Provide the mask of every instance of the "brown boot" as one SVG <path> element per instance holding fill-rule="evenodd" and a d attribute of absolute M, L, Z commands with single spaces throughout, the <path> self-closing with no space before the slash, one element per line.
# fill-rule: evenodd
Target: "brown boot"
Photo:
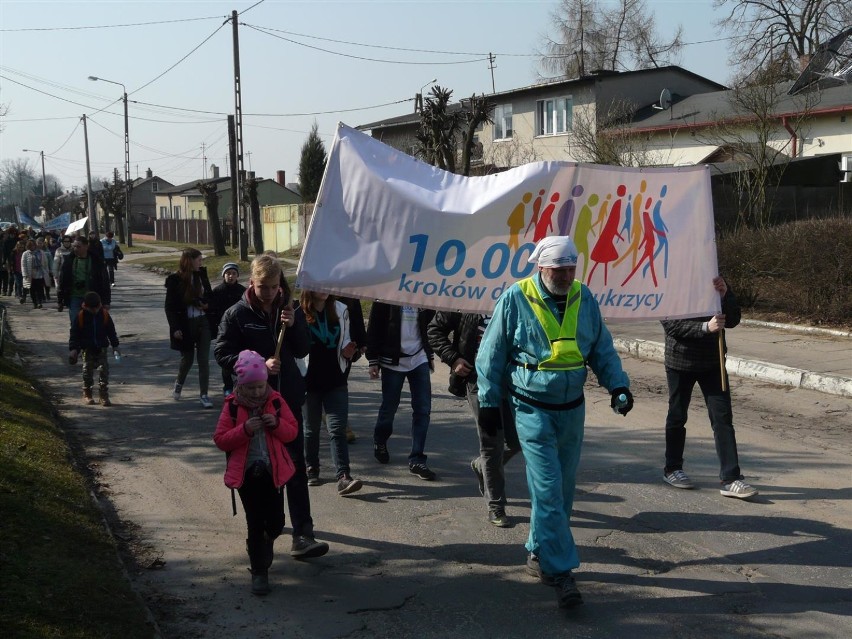
<path fill-rule="evenodd" d="M 92 388 L 83 388 L 83 403 L 86 405 L 94 405 L 95 403 L 93 397 Z"/>
<path fill-rule="evenodd" d="M 108 390 L 105 386 L 99 389 L 99 400 L 101 405 L 105 407 L 112 406 L 109 396 Z"/>

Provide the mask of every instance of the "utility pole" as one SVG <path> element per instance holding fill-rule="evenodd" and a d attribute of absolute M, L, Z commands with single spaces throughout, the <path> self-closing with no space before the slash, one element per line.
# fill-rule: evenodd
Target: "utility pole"
<path fill-rule="evenodd" d="M 494 65 L 496 58 L 493 54 L 489 52 L 488 56 L 489 64 L 489 68 L 491 72 L 492 86 L 492 93 L 496 93 L 496 90 L 494 76 L 494 69 L 496 68 Z"/>
<path fill-rule="evenodd" d="M 234 9 L 232 16 L 234 71 L 235 103 L 235 112 L 234 121 L 237 188 L 234 192 L 237 197 L 237 201 L 239 208 L 239 235 L 240 261 L 248 261 L 248 235 L 246 225 L 246 210 L 243 195 L 245 180 L 245 171 L 243 157 L 243 143 L 241 97 L 241 85 L 238 30 L 238 12 Z"/>
<path fill-rule="evenodd" d="M 128 96 L 125 88 L 123 95 L 124 108 L 125 150 L 125 213 L 126 231 L 127 235 L 126 239 L 128 247 L 132 247 L 131 222 L 132 211 L 131 208 L 131 192 L 129 171 L 130 161 L 129 156 Z"/>
<path fill-rule="evenodd" d="M 87 205 L 90 228 L 97 229 L 97 218 L 92 195 L 90 161 L 88 140 L 87 127 L 87 119 L 84 113 L 82 117 L 84 132 L 84 138 L 86 165 L 87 185 Z M 109 219 L 107 214 L 105 217 L 105 230 L 109 232 Z"/>
<path fill-rule="evenodd" d="M 202 141 L 201 148 L 203 168 L 202 172 L 203 178 L 205 181 L 207 178 L 206 155 L 205 154 L 205 143 Z"/>
<path fill-rule="evenodd" d="M 232 247 L 239 246 L 239 197 L 236 151 L 235 119 L 233 115 L 228 115 L 227 119 L 228 123 L 229 155 L 227 159 L 230 173 L 231 191 L 231 243 Z"/>

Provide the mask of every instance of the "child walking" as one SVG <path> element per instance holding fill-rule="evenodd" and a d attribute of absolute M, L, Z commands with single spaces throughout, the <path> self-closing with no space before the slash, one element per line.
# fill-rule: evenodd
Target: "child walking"
<path fill-rule="evenodd" d="M 295 473 L 294 465 L 284 445 L 294 440 L 298 433 L 297 421 L 280 394 L 272 389 L 267 382 L 268 374 L 265 359 L 255 351 L 244 350 L 239 353 L 234 369 L 236 380 L 233 394 L 226 398 L 213 438 L 217 447 L 227 453 L 227 464 L 224 480 L 225 485 L 238 491 L 245 512 L 247 527 L 246 546 L 250 563 L 252 595 L 265 595 L 269 593 L 268 570 L 272 563 L 274 541 L 282 532 L 285 523 L 282 488 Z"/>
<path fill-rule="evenodd" d="M 106 407 L 112 405 L 108 395 L 109 375 L 109 364 L 108 347 L 111 345 L 116 355 L 120 357 L 119 342 L 115 326 L 110 314 L 103 308 L 99 294 L 91 291 L 84 295 L 81 309 L 70 326 L 69 347 L 69 364 L 76 364 L 78 357 L 82 352 L 83 364 L 83 404 L 95 405 L 93 396 L 94 370 L 99 370 L 99 403 Z"/>

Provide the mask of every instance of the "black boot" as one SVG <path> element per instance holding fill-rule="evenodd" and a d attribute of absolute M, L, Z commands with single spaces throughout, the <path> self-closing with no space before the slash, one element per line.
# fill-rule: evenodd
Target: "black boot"
<path fill-rule="evenodd" d="M 268 580 L 268 568 L 271 563 L 271 555 L 267 556 L 267 537 L 264 532 L 264 536 L 259 539 L 246 539 L 246 549 L 249 556 L 250 564 L 250 571 L 252 576 L 251 589 L 252 594 L 261 596 L 268 594 L 270 590 Z"/>

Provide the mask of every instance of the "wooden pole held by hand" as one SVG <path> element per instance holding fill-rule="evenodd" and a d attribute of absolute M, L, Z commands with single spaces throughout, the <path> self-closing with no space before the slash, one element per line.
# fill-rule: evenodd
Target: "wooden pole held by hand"
<path fill-rule="evenodd" d="M 286 329 L 286 323 L 282 320 L 281 328 L 278 336 L 277 341 L 276 347 L 273 359 L 280 359 L 280 354 Z"/>
<path fill-rule="evenodd" d="M 721 388 L 722 392 L 727 392 L 727 382 L 724 347 L 724 327 L 718 331 L 718 346 L 720 366 L 721 382 Z"/>

